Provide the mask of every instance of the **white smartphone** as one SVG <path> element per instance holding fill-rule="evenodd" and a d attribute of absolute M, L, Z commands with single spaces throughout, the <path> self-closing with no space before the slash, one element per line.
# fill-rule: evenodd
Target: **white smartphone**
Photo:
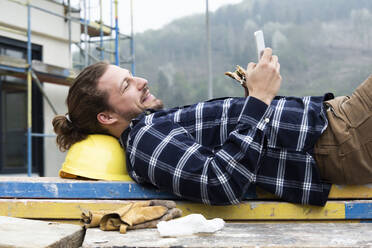
<path fill-rule="evenodd" d="M 265 50 L 265 45 L 263 31 L 261 30 L 259 30 L 255 32 L 254 33 L 256 44 L 256 48 L 257 50 L 258 62 L 262 56 L 263 52 L 264 48 Z"/>

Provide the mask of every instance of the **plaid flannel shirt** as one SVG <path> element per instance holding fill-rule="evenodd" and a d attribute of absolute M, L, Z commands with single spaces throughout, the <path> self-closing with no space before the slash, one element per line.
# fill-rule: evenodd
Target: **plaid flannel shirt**
<path fill-rule="evenodd" d="M 183 107 L 144 113 L 134 120 L 119 139 L 126 148 L 127 156 L 127 168 L 131 177 L 139 183 L 149 183 L 159 188 L 172 193 L 182 198 L 214 205 L 236 204 L 242 201 L 249 186 L 255 184 L 287 201 L 305 204 L 324 205 L 328 197 L 330 185 L 322 182 L 312 152 L 315 143 L 328 124 L 323 105 L 324 97 L 276 97 L 269 106 L 254 97 L 218 99 Z"/>

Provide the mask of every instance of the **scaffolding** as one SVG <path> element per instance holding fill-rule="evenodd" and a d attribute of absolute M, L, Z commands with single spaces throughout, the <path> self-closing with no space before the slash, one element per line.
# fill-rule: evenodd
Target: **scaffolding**
<path fill-rule="evenodd" d="M 118 15 L 118 0 L 110 0 L 110 20 L 113 20 L 113 11 L 115 23 L 111 22 L 109 26 L 103 23 L 103 0 L 99 0 L 100 18 L 99 22 L 89 20 L 87 15 L 91 0 L 81 0 L 79 3 L 83 2 L 84 18 L 78 18 L 72 16 L 71 0 L 67 0 L 67 4 L 63 1 L 65 9 L 65 14 L 63 15 L 56 13 L 44 8 L 31 4 L 30 0 L 23 2 L 19 0 L 6 0 L 27 7 L 27 31 L 25 32 L 4 27 L 1 28 L 6 31 L 26 35 L 27 37 L 27 61 L 14 59 L 4 56 L 0 56 L 0 71 L 4 74 L 27 79 L 27 175 L 32 176 L 32 137 L 55 137 L 55 135 L 32 132 L 32 83 L 34 78 L 34 82 L 39 89 L 56 116 L 57 112 L 49 98 L 42 88 L 41 81 L 65 85 L 70 85 L 73 78 L 72 51 L 72 45 L 76 45 L 80 51 L 84 56 L 84 64 L 75 64 L 75 67 L 82 66 L 86 66 L 97 61 L 107 59 L 114 64 L 119 66 L 125 63 L 130 63 L 133 76 L 135 73 L 135 64 L 133 30 L 133 0 L 130 0 L 131 31 L 131 35 L 124 35 L 119 32 Z M 32 60 L 32 50 L 31 9 L 35 9 L 42 12 L 64 19 L 68 24 L 68 29 L 70 65 L 69 69 L 62 68 L 45 64 L 39 61 Z M 79 23 L 84 35 L 84 39 L 77 43 L 72 44 L 71 33 L 71 22 Z M 120 40 L 130 39 L 130 58 L 123 61 L 119 52 Z M 99 58 L 93 55 L 91 51 L 91 43 L 99 53 Z M 110 50 L 107 46 L 108 41 L 115 48 Z M 77 11 L 81 12 L 81 8 Z"/>

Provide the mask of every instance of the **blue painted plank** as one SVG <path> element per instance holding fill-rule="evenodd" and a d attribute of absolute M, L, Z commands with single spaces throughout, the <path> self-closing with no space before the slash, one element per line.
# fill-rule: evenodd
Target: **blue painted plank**
<path fill-rule="evenodd" d="M 57 198 L 64 199 L 140 199 L 152 198 L 171 199 L 177 199 L 174 195 L 169 194 L 153 189 L 148 189 L 138 184 L 123 182 L 83 182 L 79 183 L 43 182 L 0 182 L 0 196 L 3 197 L 30 198 L 49 198 L 53 199 Z"/>
<path fill-rule="evenodd" d="M 103 181 L 95 182 L 59 182 L 31 182 L 9 181 L 0 181 L 0 198 L 39 198 L 62 199 L 155 199 L 179 199 L 178 196 L 158 190 L 153 187 L 147 187 L 131 182 L 107 182 Z M 252 199 L 256 198 L 255 188 L 251 188 L 247 194 L 247 199 Z"/>
<path fill-rule="evenodd" d="M 372 203 L 370 202 L 346 202 L 345 205 L 345 218 L 348 219 L 372 219 Z"/>
<path fill-rule="evenodd" d="M 26 71 L 26 69 L 25 68 L 21 68 L 10 66 L 4 65 L 0 65 L 0 70 L 4 70 L 14 72 L 18 72 L 25 73 Z"/>

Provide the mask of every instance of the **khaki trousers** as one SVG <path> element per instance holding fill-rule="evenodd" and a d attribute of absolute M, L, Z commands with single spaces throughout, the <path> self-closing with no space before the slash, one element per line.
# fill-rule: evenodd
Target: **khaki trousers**
<path fill-rule="evenodd" d="M 318 165 L 322 179 L 331 183 L 342 184 L 361 184 L 372 183 L 372 75 L 359 86 L 351 96 L 338 97 L 324 103 L 328 107 L 327 114 L 329 125 L 315 145 L 314 151 L 315 159 Z"/>

